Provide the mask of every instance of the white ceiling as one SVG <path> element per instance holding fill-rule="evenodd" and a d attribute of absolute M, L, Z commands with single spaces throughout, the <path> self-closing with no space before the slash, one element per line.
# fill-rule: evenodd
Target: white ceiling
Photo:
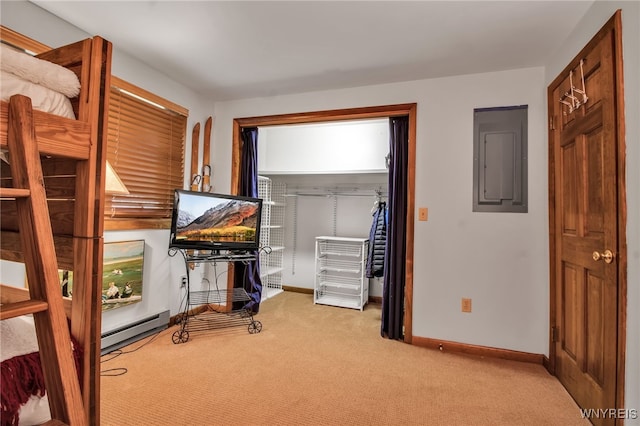
<path fill-rule="evenodd" d="M 267 96 L 502 70 L 543 65 L 557 44 L 565 39 L 593 2 L 589 1 L 257 1 L 57 1 L 32 0 L 36 4 L 92 35 L 100 35 L 113 43 L 114 47 L 127 53 L 199 93 L 220 100 Z"/>

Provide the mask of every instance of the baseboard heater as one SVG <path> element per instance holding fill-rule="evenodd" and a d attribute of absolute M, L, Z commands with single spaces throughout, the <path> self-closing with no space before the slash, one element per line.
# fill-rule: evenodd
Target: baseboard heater
<path fill-rule="evenodd" d="M 168 310 L 148 317 L 119 328 L 112 330 L 101 335 L 101 355 L 108 353 L 148 336 L 168 328 L 170 313 Z"/>

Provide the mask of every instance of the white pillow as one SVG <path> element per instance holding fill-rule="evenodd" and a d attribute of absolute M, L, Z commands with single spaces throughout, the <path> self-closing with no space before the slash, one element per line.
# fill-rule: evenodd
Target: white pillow
<path fill-rule="evenodd" d="M 58 115 L 72 119 L 76 119 L 70 99 L 59 92 L 50 89 L 44 86 L 33 83 L 3 70 L 0 70 L 0 98 L 7 103 L 13 94 L 21 94 L 30 98 L 34 109 Z"/>
<path fill-rule="evenodd" d="M 71 98 L 76 97 L 79 93 L 80 87 L 80 83 L 77 76 L 73 71 L 54 63 L 33 57 L 27 54 L 14 49 L 4 44 L 0 44 L 0 69 L 11 73 L 21 78 L 46 87 Z"/>

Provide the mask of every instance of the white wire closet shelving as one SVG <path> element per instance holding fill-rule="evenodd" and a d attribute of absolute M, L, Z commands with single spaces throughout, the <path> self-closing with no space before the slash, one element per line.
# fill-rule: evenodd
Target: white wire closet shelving
<path fill-rule="evenodd" d="M 334 237 L 330 236 L 316 237 L 316 257 L 315 261 L 316 271 L 314 285 L 314 303 L 363 310 L 368 300 L 368 281 L 365 276 L 365 268 L 368 251 L 369 240 L 364 238 Z"/>
<path fill-rule="evenodd" d="M 260 271 L 263 289 L 262 296 L 263 301 L 282 292 L 282 277 L 284 248 L 285 202 L 286 184 L 274 181 L 268 177 L 258 176 L 258 196 L 263 199 L 263 207 L 262 211 L 260 245 L 268 249 L 260 251 Z"/>

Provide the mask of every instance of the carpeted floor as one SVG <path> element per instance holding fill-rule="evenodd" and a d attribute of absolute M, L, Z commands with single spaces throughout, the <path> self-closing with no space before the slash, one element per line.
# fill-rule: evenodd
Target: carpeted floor
<path fill-rule="evenodd" d="M 439 352 L 380 338 L 380 306 L 370 304 L 362 311 L 313 304 L 312 295 L 286 292 L 264 302 L 255 318 L 262 323 L 262 332 L 249 334 L 246 326 L 191 333 L 187 343 L 172 344 L 172 335 L 179 327 L 174 326 L 156 336 L 140 341 L 102 358 L 101 401 L 101 422 L 103 426 L 152 425 L 507 425 L 590 425 L 581 417 L 577 406 L 557 380 L 540 365 Z"/>

